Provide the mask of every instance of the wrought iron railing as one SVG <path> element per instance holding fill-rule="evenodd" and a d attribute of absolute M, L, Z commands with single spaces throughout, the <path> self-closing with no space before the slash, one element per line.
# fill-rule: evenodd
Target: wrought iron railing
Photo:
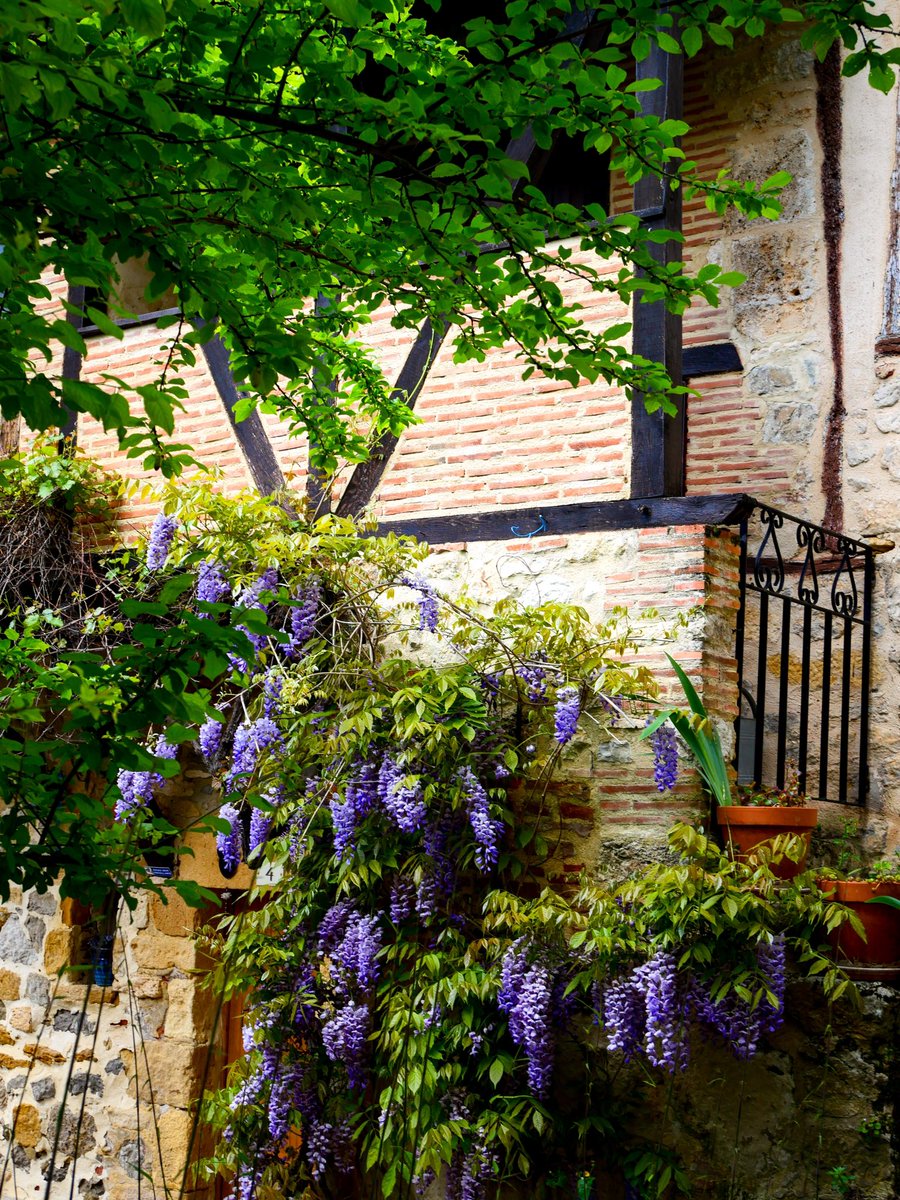
<path fill-rule="evenodd" d="M 737 725 L 736 764 L 740 783 L 784 787 L 791 762 L 796 765 L 801 790 L 814 799 L 864 805 L 868 788 L 868 729 L 871 658 L 871 618 L 874 569 L 872 549 L 860 540 L 833 532 L 758 502 L 741 523 L 741 605 L 737 620 L 736 651 L 741 712 Z"/>

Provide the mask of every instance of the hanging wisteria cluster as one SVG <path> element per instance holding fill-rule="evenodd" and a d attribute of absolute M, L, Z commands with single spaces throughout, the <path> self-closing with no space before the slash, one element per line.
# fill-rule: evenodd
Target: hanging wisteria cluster
<path fill-rule="evenodd" d="M 775 1001 L 766 996 L 754 1005 L 733 991 L 717 999 L 711 995 L 708 984 L 693 971 L 677 971 L 675 954 L 662 950 L 624 976 L 608 984 L 602 996 L 602 1023 L 607 1030 L 609 1050 L 622 1052 L 627 1062 L 642 1052 L 653 1065 L 672 1073 L 688 1066 L 690 1029 L 697 1024 L 718 1035 L 739 1059 L 748 1059 L 756 1052 L 761 1034 L 775 1032 L 783 1020 L 785 985 L 785 951 L 783 935 L 776 935 L 771 942 L 760 942 L 757 948 L 758 967 L 763 983 Z"/>

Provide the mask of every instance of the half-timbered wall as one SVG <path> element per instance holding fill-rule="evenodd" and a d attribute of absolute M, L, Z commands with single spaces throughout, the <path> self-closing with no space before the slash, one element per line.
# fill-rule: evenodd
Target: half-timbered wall
<path fill-rule="evenodd" d="M 685 114 L 693 130 L 685 151 L 712 175 L 725 166 L 739 176 L 765 176 L 783 168 L 794 174 L 779 221 L 755 224 L 712 216 L 698 197 L 685 203 L 686 252 L 695 265 L 714 260 L 749 277 L 716 311 L 700 304 L 684 317 L 683 342 L 696 390 L 688 405 L 686 491 L 698 500 L 710 493 L 744 492 L 888 548 L 900 529 L 900 361 L 896 299 L 898 150 L 897 97 L 880 98 L 860 78 L 839 82 L 834 61 L 816 66 L 794 37 L 787 35 L 703 55 L 685 66 Z M 662 620 L 686 616 L 677 651 L 703 685 L 708 702 L 727 722 L 736 712 L 732 640 L 738 566 L 733 536 L 686 517 L 643 527 L 657 502 L 620 507 L 601 532 L 569 533 L 558 505 L 623 503 L 631 496 L 631 423 L 625 399 L 602 385 L 571 390 L 537 378 L 522 384 L 513 355 L 498 350 L 485 363 L 456 367 L 445 343 L 417 400 L 420 424 L 401 437 L 374 497 L 375 513 L 396 526 L 423 517 L 507 512 L 490 540 L 466 535 L 465 523 L 447 526 L 428 568 L 440 586 L 468 585 L 476 595 L 575 600 L 600 615 L 618 604 L 659 607 Z M 866 1033 L 848 1024 L 836 1033 L 806 998 L 783 1039 L 759 1061 L 756 1088 L 767 1104 L 728 1110 L 735 1138 L 759 1148 L 760 1171 L 738 1181 L 746 1197 L 813 1197 L 828 1167 L 858 1157 L 868 1195 L 884 1200 L 895 1194 L 886 1142 L 859 1155 L 857 1126 L 879 1111 L 890 1088 L 885 1065 L 896 1017 L 882 995 L 872 993 Z M 185 914 L 139 911 L 119 961 L 135 971 L 131 1000 L 101 1013 L 89 995 L 86 1014 L 100 1031 L 95 1061 L 81 1068 L 92 1133 L 75 1166 L 79 1194 L 128 1200 L 137 1195 L 134 1136 L 115 1122 L 116 1105 L 133 1101 L 138 1067 L 127 1051 L 136 1021 L 158 1061 L 193 1070 L 193 1047 L 210 1043 L 211 1016 L 189 979 L 192 956 Z M 13 1196 L 37 1195 L 64 1075 L 76 998 L 70 982 L 46 1010 L 68 937 L 61 916 L 27 901 L 0 929 L 0 1041 L 10 1074 L 1 1095 L 8 1128 L 16 1111 Z M 686 787 L 671 805 L 661 806 L 639 753 L 628 741 L 582 753 L 558 805 L 568 830 L 553 870 L 639 862 L 673 815 L 691 810 L 697 794 Z M 874 849 L 894 848 L 900 836 L 900 756 L 895 728 L 900 697 L 900 574 L 896 554 L 884 553 L 877 564 L 871 726 L 871 787 L 862 821 Z M 185 377 L 192 395 L 176 434 L 223 468 L 226 489 L 252 485 L 254 474 L 222 407 L 220 386 L 205 357 Z M 127 331 L 122 342 L 91 336 L 84 377 L 107 371 L 139 383 L 152 380 L 165 334 L 148 324 Z M 722 1162 L 734 1149 L 722 1131 L 722 1069 L 713 1061 L 706 1084 L 688 1098 L 693 1120 L 683 1148 L 694 1163 Z M 301 493 L 305 484 L 306 448 L 269 417 L 261 418 L 278 468 Z M 393 379 L 398 377 L 414 335 L 394 332 L 385 313 L 364 333 Z M 189 1095 L 159 1097 L 171 1169 L 183 1163 Z M 89 421 L 78 433 L 85 449 L 130 475 L 137 471 Z M 830 1080 L 817 1074 L 823 1040 L 831 1039 L 830 1068 L 850 1089 L 832 1104 Z M 615 304 L 590 300 L 591 321 L 618 320 Z M 31 1051 L 44 1011 L 48 1011 L 47 1060 Z M 141 500 L 122 513 L 127 524 L 146 520 L 155 506 Z M 785 1130 L 803 1128 L 805 1141 L 786 1146 Z M 614 204 L 630 208 L 630 196 L 614 186 Z M 767 1081 L 781 1080 L 774 1109 Z M 544 519 L 523 523 L 520 508 Z"/>

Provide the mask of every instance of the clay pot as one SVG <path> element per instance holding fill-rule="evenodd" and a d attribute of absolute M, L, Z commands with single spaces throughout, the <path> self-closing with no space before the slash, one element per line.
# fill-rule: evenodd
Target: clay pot
<path fill-rule="evenodd" d="M 891 896 L 900 899 L 900 883 L 880 880 L 846 880 L 818 879 L 817 885 L 829 898 L 849 907 L 859 919 L 866 933 L 865 941 L 853 928 L 846 924 L 828 933 L 828 939 L 839 960 L 847 960 L 868 965 L 887 965 L 900 961 L 900 912 L 887 905 L 867 903 L 876 896 Z"/>
<path fill-rule="evenodd" d="M 792 879 L 804 870 L 812 830 L 818 822 L 818 811 L 815 807 L 771 806 L 749 806 L 720 806 L 717 810 L 717 818 L 726 843 L 735 857 L 742 861 L 757 846 L 778 836 L 787 834 L 804 836 L 807 850 L 800 862 L 794 862 L 786 857 L 770 868 L 777 878 Z"/>

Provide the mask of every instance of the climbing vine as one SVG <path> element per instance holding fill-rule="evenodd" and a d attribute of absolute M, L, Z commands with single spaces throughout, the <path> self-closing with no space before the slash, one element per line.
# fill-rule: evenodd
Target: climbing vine
<path fill-rule="evenodd" d="M 106 591 L 76 597 L 63 630 L 53 612 L 25 604 L 5 612 L 2 752 L 18 769 L 5 780 L 9 811 L 33 817 L 20 838 L 25 868 L 8 858 L 7 871 L 39 884 L 64 868 L 63 891 L 131 900 L 141 886 L 201 897 L 178 873 L 177 832 L 166 817 L 166 780 L 199 758 L 219 790 L 219 805 L 207 821 L 226 878 L 244 861 L 266 870 L 248 910 L 205 931 L 206 944 L 219 958 L 207 982 L 222 996 L 247 993 L 244 1052 L 224 1088 L 205 1097 L 201 1117 L 221 1134 L 203 1169 L 230 1177 L 236 1200 L 264 1200 L 271 1195 L 403 1197 L 437 1188 L 451 1200 L 492 1197 L 516 1182 L 589 1200 L 596 1180 L 617 1172 L 642 1197 L 689 1185 L 663 1135 L 650 1139 L 633 1119 L 645 1086 L 685 1070 L 697 1040 L 719 1040 L 739 1058 L 750 1057 L 783 1020 L 787 956 L 839 996 L 847 983 L 815 947 L 822 929 L 841 920 L 840 910 L 815 889 L 777 884 L 766 861 L 731 863 L 706 835 L 681 824 L 670 831 L 671 860 L 615 885 L 566 868 L 558 798 L 588 747 L 643 725 L 654 708 L 656 684 L 636 653 L 636 634 L 623 611 L 598 626 L 579 607 L 550 603 L 528 609 L 508 598 L 490 606 L 439 594 L 422 569 L 428 549 L 407 539 L 373 537 L 332 516 L 308 524 L 260 497 L 223 498 L 199 482 L 169 492 L 144 544 L 90 558 Z M 678 767 L 678 747 L 664 727 L 652 733 L 658 787 L 670 787 Z M 88 844 L 94 856 L 89 868 L 75 860 Z"/>

